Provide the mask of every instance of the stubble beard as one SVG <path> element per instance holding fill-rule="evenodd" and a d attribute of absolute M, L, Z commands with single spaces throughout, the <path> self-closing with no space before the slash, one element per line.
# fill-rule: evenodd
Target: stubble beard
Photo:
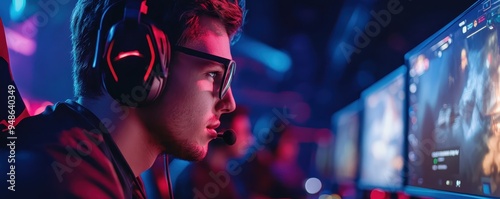
<path fill-rule="evenodd" d="M 202 147 L 196 145 L 195 143 L 191 142 L 187 139 L 179 139 L 180 136 L 170 136 L 163 134 L 159 135 L 155 135 L 157 141 L 158 140 L 160 145 L 164 150 L 168 154 L 175 156 L 175 157 L 189 161 L 199 161 L 203 159 L 206 155 L 206 151 L 204 151 Z M 169 134 L 171 133 L 166 133 Z"/>

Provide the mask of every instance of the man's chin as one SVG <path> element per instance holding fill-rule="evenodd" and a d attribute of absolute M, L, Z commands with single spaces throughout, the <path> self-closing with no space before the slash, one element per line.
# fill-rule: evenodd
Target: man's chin
<path fill-rule="evenodd" d="M 205 150 L 193 150 L 193 148 L 188 148 L 190 149 L 184 149 L 180 151 L 179 155 L 177 155 L 178 158 L 183 159 L 189 161 L 200 161 L 204 159 L 207 153 L 207 151 Z"/>

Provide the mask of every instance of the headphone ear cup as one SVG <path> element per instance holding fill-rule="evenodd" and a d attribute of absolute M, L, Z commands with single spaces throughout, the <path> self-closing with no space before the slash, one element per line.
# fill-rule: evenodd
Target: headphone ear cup
<path fill-rule="evenodd" d="M 159 57 L 158 62 L 154 67 L 154 73 L 151 74 L 155 76 L 161 78 L 154 78 L 150 93 L 151 98 L 157 99 L 161 94 L 161 93 L 165 92 L 165 86 L 169 68 L 171 55 L 171 47 L 169 42 L 168 37 L 165 33 L 154 25 L 150 25 L 152 32 L 153 37 L 157 44 L 155 49 Z"/>
<path fill-rule="evenodd" d="M 158 51 L 156 39 L 149 26 L 133 20 L 122 20 L 113 26 L 109 31 L 103 56 L 105 64 L 100 67 L 104 86 L 110 96 L 123 105 L 135 107 L 145 105 L 155 100 L 160 94 L 163 89 L 166 79 L 166 66 L 163 59 Z"/>

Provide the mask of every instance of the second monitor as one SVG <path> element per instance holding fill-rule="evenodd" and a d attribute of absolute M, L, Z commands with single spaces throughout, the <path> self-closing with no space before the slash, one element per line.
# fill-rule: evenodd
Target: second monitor
<path fill-rule="evenodd" d="M 361 152 L 359 180 L 359 184 L 362 189 L 368 189 L 377 188 L 389 191 L 393 191 L 402 190 L 403 186 L 404 151 L 405 109 L 405 90 L 406 66 L 402 66 L 397 69 L 367 89 L 362 92 L 361 96 L 363 107 L 362 127 L 360 144 Z"/>

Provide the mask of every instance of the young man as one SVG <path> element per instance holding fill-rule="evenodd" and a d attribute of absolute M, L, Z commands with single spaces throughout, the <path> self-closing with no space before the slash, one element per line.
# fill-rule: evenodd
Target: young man
<path fill-rule="evenodd" d="M 236 108 L 230 87 L 235 65 L 230 54 L 230 45 L 243 23 L 244 11 L 242 2 L 227 0 L 125 0 L 79 0 L 74 10 L 71 24 L 74 62 L 74 85 L 77 100 L 58 103 L 50 107 L 42 114 L 23 120 L 16 129 L 15 149 L 2 147 L 0 152 L 3 158 L 15 151 L 15 163 L 0 164 L 1 173 L 16 173 L 8 177 L 7 185 L 1 187 L 0 196 L 9 198 L 145 198 L 142 181 L 138 176 L 152 165 L 157 156 L 164 152 L 187 160 L 198 161 L 205 157 L 209 141 L 217 137 L 215 129 L 220 125 L 219 119 L 222 114 L 231 112 Z M 127 86 L 132 89 L 122 89 Z"/>

